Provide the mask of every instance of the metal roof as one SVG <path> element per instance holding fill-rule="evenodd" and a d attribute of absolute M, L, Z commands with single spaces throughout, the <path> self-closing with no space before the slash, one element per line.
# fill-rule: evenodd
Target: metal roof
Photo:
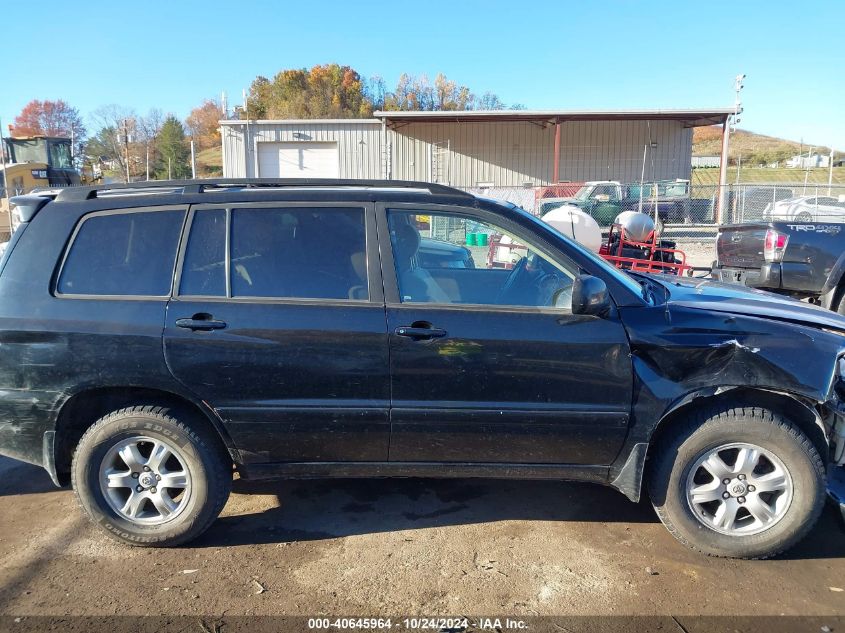
<path fill-rule="evenodd" d="M 523 121 L 539 123 L 552 123 L 570 121 L 654 120 L 672 120 L 684 122 L 688 127 L 692 127 L 724 123 L 729 115 L 735 114 L 734 106 L 726 108 L 677 109 L 584 110 L 534 110 L 423 111 L 375 111 L 374 116 L 388 123 L 435 122 L 470 122 L 475 121 L 492 122 Z"/>
<path fill-rule="evenodd" d="M 672 120 L 684 122 L 687 127 L 694 127 L 724 123 L 729 115 L 734 114 L 734 107 L 726 108 L 595 110 L 487 110 L 465 111 L 375 111 L 373 119 L 252 119 L 220 120 L 219 125 L 280 124 L 303 125 L 308 124 L 350 124 L 365 125 L 419 122 L 496 122 L 519 121 L 546 124 L 568 121 L 656 120 Z"/>
<path fill-rule="evenodd" d="M 343 119 L 325 119 L 316 118 L 312 119 L 245 119 L 223 120 L 217 121 L 220 125 L 275 124 L 311 125 L 316 124 L 356 124 L 381 125 L 381 120 L 372 118 L 368 119 L 349 118 Z"/>

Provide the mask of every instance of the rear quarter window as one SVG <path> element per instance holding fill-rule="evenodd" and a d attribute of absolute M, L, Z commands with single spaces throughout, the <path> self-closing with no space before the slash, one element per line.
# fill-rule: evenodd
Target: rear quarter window
<path fill-rule="evenodd" d="M 107 212 L 92 214 L 82 221 L 69 245 L 57 284 L 57 293 L 64 295 L 141 296 L 169 296 L 177 249 L 185 214 L 185 210 L 136 210 L 125 212 Z"/>

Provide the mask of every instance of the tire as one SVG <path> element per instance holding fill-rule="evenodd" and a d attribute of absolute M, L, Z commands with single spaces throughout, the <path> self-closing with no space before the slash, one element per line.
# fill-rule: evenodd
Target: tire
<path fill-rule="evenodd" d="M 218 436 L 201 425 L 183 422 L 166 408 L 154 406 L 138 406 L 117 410 L 103 417 L 87 430 L 77 446 L 72 462 L 72 485 L 81 508 L 108 536 L 123 543 L 135 546 L 169 547 L 186 543 L 203 533 L 219 515 L 229 497 L 232 481 L 232 462 Z"/>
<path fill-rule="evenodd" d="M 801 211 L 795 215 L 795 221 L 800 222 L 813 222 L 813 215 L 809 212 L 805 211 Z"/>
<path fill-rule="evenodd" d="M 810 531 L 822 511 L 825 499 L 825 469 L 823 461 L 812 441 L 795 425 L 778 413 L 767 409 L 734 403 L 697 412 L 687 423 L 674 430 L 657 445 L 649 475 L 649 494 L 658 516 L 674 537 L 690 548 L 711 556 L 755 559 L 771 557 L 793 546 Z M 720 471 L 722 463 L 732 467 L 733 473 L 718 481 L 709 470 Z M 755 470 L 736 469 L 737 464 L 753 461 L 754 446 L 759 456 Z M 715 453 L 722 462 L 700 462 Z M 773 486 L 784 479 L 783 489 L 762 491 Z M 696 497 L 689 496 L 688 490 L 696 490 Z M 772 513 L 772 519 L 766 522 L 767 512 Z M 721 516 L 718 509 L 725 505 Z M 729 519 L 735 510 L 735 520 Z M 742 472 L 749 473 L 740 479 Z"/>

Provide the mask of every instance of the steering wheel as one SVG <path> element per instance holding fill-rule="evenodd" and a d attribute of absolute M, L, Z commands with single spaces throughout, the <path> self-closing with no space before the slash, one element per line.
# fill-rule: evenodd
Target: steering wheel
<path fill-rule="evenodd" d="M 535 283 L 537 291 L 537 305 L 545 307 L 554 307 L 553 302 L 559 291 L 562 295 L 558 302 L 562 303 L 563 307 L 570 307 L 573 284 L 567 277 L 556 271 L 543 274 Z"/>
<path fill-rule="evenodd" d="M 496 302 L 500 305 L 532 305 L 540 307 L 552 307 L 552 303 L 557 292 L 563 290 L 564 296 L 569 296 L 571 301 L 572 284 L 570 280 L 540 258 L 536 258 L 529 262 L 530 257 L 524 257 L 517 263 L 497 295 Z M 564 297 L 563 304 L 568 303 Z"/>
<path fill-rule="evenodd" d="M 503 285 L 497 294 L 496 299 L 496 303 L 502 305 L 508 305 L 512 304 L 507 299 L 510 294 L 516 289 L 520 287 L 524 277 L 528 274 L 527 267 L 527 257 L 523 257 L 514 267 Z"/>

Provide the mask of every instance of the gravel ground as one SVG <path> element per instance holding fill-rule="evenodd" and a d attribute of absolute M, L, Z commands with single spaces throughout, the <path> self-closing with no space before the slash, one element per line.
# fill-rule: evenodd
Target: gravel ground
<path fill-rule="evenodd" d="M 179 549 L 157 550 L 126 547 L 104 538 L 79 512 L 71 491 L 55 489 L 42 470 L 0 457 L 0 615 L 135 615 L 152 614 L 201 616 L 274 615 L 533 615 L 845 615 L 845 538 L 838 510 L 830 505 L 809 538 L 794 551 L 769 562 L 710 559 L 686 550 L 667 533 L 646 503 L 633 504 L 611 489 L 575 483 L 466 480 L 382 480 L 285 482 L 257 485 L 239 481 L 222 517 L 201 540 Z"/>

